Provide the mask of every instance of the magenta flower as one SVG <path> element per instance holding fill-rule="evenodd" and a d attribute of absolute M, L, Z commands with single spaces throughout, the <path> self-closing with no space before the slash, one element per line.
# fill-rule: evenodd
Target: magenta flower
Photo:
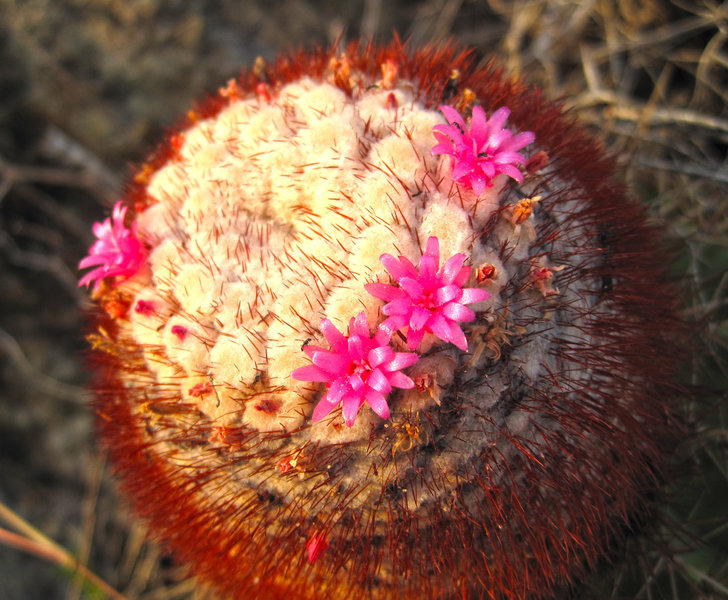
<path fill-rule="evenodd" d="M 107 219 L 102 223 L 98 222 L 94 224 L 93 231 L 98 239 L 90 248 L 89 255 L 80 261 L 79 270 L 92 266 L 98 266 L 84 275 L 79 282 L 79 286 L 88 285 L 96 279 L 95 290 L 104 278 L 118 276 L 126 279 L 137 273 L 144 266 L 146 259 L 146 251 L 144 246 L 137 236 L 135 224 L 130 230 L 123 225 L 127 208 L 118 201 L 113 208 L 112 217 Z"/>
<path fill-rule="evenodd" d="M 446 154 L 452 156 L 453 162 L 452 178 L 459 183 L 472 189 L 479 196 L 485 189 L 492 186 L 492 181 L 499 173 L 503 173 L 520 182 L 524 181 L 523 176 L 515 164 L 525 164 L 526 160 L 518 151 L 534 141 L 535 137 L 532 132 L 524 132 L 514 135 L 503 126 L 510 113 L 509 108 L 501 107 L 492 114 L 490 119 L 486 119 L 484 110 L 479 106 L 474 106 L 469 130 L 460 114 L 452 106 L 444 105 L 439 107 L 450 125 L 439 124 L 434 127 L 434 135 L 439 143 L 430 150 L 432 155 Z"/>
<path fill-rule="evenodd" d="M 411 389 L 415 383 L 400 371 L 418 361 L 418 354 L 395 352 L 389 344 L 391 333 L 380 328 L 372 339 L 369 334 L 369 326 L 363 311 L 350 320 L 348 338 L 338 331 L 329 319 L 322 319 L 321 330 L 330 346 L 331 350 L 308 344 L 303 349 L 314 364 L 295 369 L 291 375 L 295 380 L 327 383 L 328 391 L 315 407 L 312 419 L 317 422 L 322 419 L 341 403 L 344 422 L 352 428 L 359 409 L 366 401 L 374 412 L 385 420 L 390 413 L 386 398 L 393 388 Z"/>
<path fill-rule="evenodd" d="M 471 267 L 462 267 L 466 254 L 457 254 L 448 259 L 439 271 L 439 239 L 433 236 L 428 239 L 426 250 L 419 262 L 419 270 L 403 255 L 396 259 L 391 254 L 383 254 L 379 259 L 397 283 L 396 286 L 379 283 L 366 284 L 365 288 L 371 295 L 388 302 L 382 310 L 389 318 L 379 327 L 391 333 L 407 325 L 407 343 L 410 349 L 416 349 L 427 331 L 450 343 L 467 352 L 467 340 L 458 322 L 467 322 L 475 320 L 475 313 L 464 305 L 485 300 L 490 296 L 484 289 L 462 287 L 470 276 Z"/>

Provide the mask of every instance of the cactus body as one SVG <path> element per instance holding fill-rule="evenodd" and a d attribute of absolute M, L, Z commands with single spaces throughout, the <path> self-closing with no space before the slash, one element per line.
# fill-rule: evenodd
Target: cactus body
<path fill-rule="evenodd" d="M 145 247 L 146 263 L 132 275 L 106 277 L 93 293 L 101 309 L 96 317 L 97 410 L 100 435 L 139 514 L 192 572 L 234 598 L 545 598 L 578 580 L 624 535 L 659 483 L 680 430 L 676 415 L 674 373 L 679 356 L 675 292 L 664 281 L 656 237 L 642 213 L 610 179 L 614 167 L 596 144 L 535 89 L 509 80 L 495 68 L 474 69 L 470 55 L 447 48 L 410 51 L 394 45 L 292 55 L 232 82 L 193 113 L 138 174 L 127 195 L 127 224 Z M 460 130 L 476 139 L 487 114 L 520 143 L 506 168 L 461 164 L 465 150 L 445 151 Z M 400 317 L 408 301 L 431 311 Z M 492 158 L 476 151 L 470 162 Z M 381 362 L 385 380 L 373 374 Z M 425 321 L 438 312 L 448 319 Z"/>

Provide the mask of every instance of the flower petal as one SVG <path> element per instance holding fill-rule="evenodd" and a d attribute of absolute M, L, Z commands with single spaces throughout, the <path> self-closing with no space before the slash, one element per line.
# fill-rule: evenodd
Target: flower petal
<path fill-rule="evenodd" d="M 392 389 L 388 379 L 378 368 L 371 371 L 366 383 L 368 387 L 377 391 L 385 396 L 390 393 Z"/>
<path fill-rule="evenodd" d="M 397 371 L 392 373 L 388 376 L 390 384 L 394 387 L 402 389 L 412 389 L 415 385 L 412 379 L 401 372 Z"/>
<path fill-rule="evenodd" d="M 475 313 L 470 309 L 456 302 L 452 302 L 447 304 L 440 309 L 441 312 L 445 317 L 454 321 L 463 322 L 470 322 L 475 320 Z"/>
<path fill-rule="evenodd" d="M 525 147 L 534 142 L 535 138 L 535 133 L 528 131 L 524 132 L 521 132 L 512 137 L 504 146 L 503 151 L 516 151 L 521 149 Z"/>
<path fill-rule="evenodd" d="M 381 312 L 388 316 L 408 316 L 412 309 L 413 304 L 410 298 L 405 296 L 405 297 L 395 300 L 385 305 Z"/>
<path fill-rule="evenodd" d="M 369 283 L 364 285 L 365 290 L 371 295 L 375 297 L 388 302 L 393 300 L 402 296 L 402 290 L 392 285 L 379 283 Z"/>
<path fill-rule="evenodd" d="M 334 352 L 342 352 L 346 351 L 346 338 L 335 326 L 329 319 L 325 318 L 321 322 L 320 329 L 330 346 Z"/>
<path fill-rule="evenodd" d="M 438 108 L 443 114 L 449 123 L 459 125 L 464 131 L 466 127 L 465 123 L 463 119 L 457 110 L 452 107 L 448 105 L 443 105 Z"/>
<path fill-rule="evenodd" d="M 364 362 L 370 345 L 365 341 L 369 339 L 368 334 L 366 337 L 358 335 L 352 335 L 348 340 L 348 351 L 347 356 L 348 362 L 347 367 L 351 365 L 352 362 L 359 363 Z"/>
<path fill-rule="evenodd" d="M 95 280 L 97 280 L 96 287 L 98 287 L 100 281 L 104 276 L 105 268 L 99 268 L 91 271 L 84 275 L 79 281 L 78 285 L 81 287 L 85 285 L 87 286 Z"/>
<path fill-rule="evenodd" d="M 302 348 L 304 352 L 309 358 L 313 358 L 314 353 L 319 352 L 326 352 L 330 350 L 317 346 L 313 344 L 305 344 Z"/>
<path fill-rule="evenodd" d="M 425 250 L 424 254 L 428 256 L 432 256 L 436 262 L 439 262 L 440 251 L 439 248 L 439 239 L 435 236 L 430 236 L 427 241 Z"/>
<path fill-rule="evenodd" d="M 389 346 L 380 346 L 370 350 L 367 355 L 367 361 L 370 366 L 374 368 L 379 367 L 383 363 L 391 361 L 394 358 L 395 354 L 394 350 Z"/>
<path fill-rule="evenodd" d="M 486 290 L 478 288 L 467 288 L 462 290 L 463 294 L 459 301 L 462 304 L 469 304 L 479 302 L 490 298 L 490 294 Z"/>
<path fill-rule="evenodd" d="M 439 266 L 439 258 L 426 253 L 420 258 L 419 265 L 419 269 L 420 281 L 427 286 L 427 283 L 435 277 Z"/>
<path fill-rule="evenodd" d="M 451 322 L 450 326 L 451 330 L 450 335 L 450 340 L 455 346 L 464 351 L 468 351 L 468 346 L 466 337 L 459 325 L 453 322 Z"/>
<path fill-rule="evenodd" d="M 403 277 L 407 276 L 412 277 L 417 275 L 414 265 L 404 257 L 397 259 L 393 256 L 389 254 L 382 254 L 379 261 L 382 263 L 393 278 L 397 281 Z"/>
<path fill-rule="evenodd" d="M 434 146 L 430 151 L 432 156 L 441 155 L 453 155 L 453 150 L 452 143 L 448 144 L 442 143 Z"/>
<path fill-rule="evenodd" d="M 489 159 L 485 161 L 480 162 L 478 166 L 479 166 L 480 174 L 486 178 L 483 182 L 483 191 L 487 187 L 490 180 L 494 178 L 496 174 L 496 170 L 493 161 Z"/>
<path fill-rule="evenodd" d="M 312 416 L 312 421 L 317 422 L 321 420 L 325 417 L 336 407 L 338 403 L 333 404 L 327 401 L 326 396 L 324 396 L 318 403 L 314 409 Z"/>
<path fill-rule="evenodd" d="M 345 396 L 342 401 L 342 414 L 345 422 L 348 427 L 352 427 L 353 426 L 359 409 L 364 401 L 363 393 L 352 393 Z"/>
<path fill-rule="evenodd" d="M 109 259 L 106 255 L 98 254 L 87 256 L 80 261 L 77 268 L 82 269 L 91 266 L 101 265 L 109 262 Z"/>
<path fill-rule="evenodd" d="M 466 258 L 466 255 L 462 253 L 458 253 L 448 259 L 443 266 L 438 275 L 444 285 L 450 285 L 462 266 Z"/>
<path fill-rule="evenodd" d="M 390 415 L 390 410 L 388 404 L 387 404 L 385 395 L 373 389 L 369 389 L 365 394 L 364 398 L 372 410 L 377 415 L 384 419 L 388 419 Z"/>
<path fill-rule="evenodd" d="M 523 175 L 519 169 L 511 165 L 499 165 L 499 171 L 507 175 L 513 179 L 519 182 L 523 182 Z"/>
<path fill-rule="evenodd" d="M 441 144 L 446 145 L 451 149 L 453 148 L 454 141 L 451 136 L 452 129 L 453 129 L 451 125 L 438 124 L 433 127 L 433 135 Z"/>
<path fill-rule="evenodd" d="M 392 372 L 399 371 L 410 366 L 419 360 L 419 355 L 415 353 L 400 352 L 395 354 L 394 358 L 387 364 L 382 367 L 385 371 Z"/>
<path fill-rule="evenodd" d="M 423 285 L 416 279 L 408 277 L 404 277 L 398 282 L 401 287 L 412 300 L 416 302 L 420 299 L 424 291 Z"/>
<path fill-rule="evenodd" d="M 524 156 L 519 153 L 515 152 L 499 152 L 493 159 L 496 165 L 515 164 L 523 164 L 525 160 Z"/>
<path fill-rule="evenodd" d="M 454 167 L 451 175 L 454 180 L 459 181 L 472 173 L 476 166 L 475 162 L 465 161 L 460 160 L 456 163 Z"/>
<path fill-rule="evenodd" d="M 358 373 L 353 373 L 355 374 L 350 375 L 348 379 L 348 383 L 351 388 L 354 392 L 361 392 L 366 385 L 362 378 Z"/>
<path fill-rule="evenodd" d="M 315 365 L 308 365 L 294 370 L 291 374 L 292 378 L 300 381 L 321 382 L 329 382 L 333 377 Z"/>
<path fill-rule="evenodd" d="M 470 135 L 480 144 L 488 138 L 488 125 L 485 113 L 481 106 L 475 106 L 472 111 L 472 114 L 469 131 Z"/>
<path fill-rule="evenodd" d="M 510 110 L 506 107 L 501 107 L 493 113 L 488 121 L 488 124 L 492 131 L 501 130 L 503 127 L 510 114 Z"/>
<path fill-rule="evenodd" d="M 398 328 L 395 321 L 393 321 L 394 317 L 390 317 L 380 324 L 375 335 L 372 339 L 372 345 L 375 347 L 385 346 L 389 344 L 393 332 Z"/>
<path fill-rule="evenodd" d="M 312 358 L 312 362 L 323 371 L 329 374 L 330 378 L 337 377 L 347 372 L 351 364 L 351 360 L 348 354 L 340 354 L 328 351 L 314 352 Z"/>
<path fill-rule="evenodd" d="M 410 315 L 409 325 L 411 330 L 417 330 L 424 329 L 432 313 L 430 310 L 423 308 L 419 306 L 414 306 Z"/>
<path fill-rule="evenodd" d="M 454 285 L 463 286 L 467 281 L 470 275 L 471 267 L 467 266 L 468 267 L 462 267 L 452 282 Z"/>
<path fill-rule="evenodd" d="M 507 130 L 501 130 L 492 133 L 485 146 L 478 151 L 485 152 L 490 155 L 490 158 L 494 158 L 503 151 L 502 146 L 512 138 L 512 133 Z"/>
<path fill-rule="evenodd" d="M 451 329 L 449 324 L 445 317 L 441 313 L 436 313 L 431 320 L 428 327 L 431 333 L 432 333 L 444 341 L 449 342 L 451 335 Z"/>
<path fill-rule="evenodd" d="M 447 140 L 451 148 L 455 145 L 462 143 L 463 137 L 463 132 L 456 126 L 447 124 L 438 124 L 433 127 L 433 133 L 438 140 L 442 141 Z"/>
<path fill-rule="evenodd" d="M 350 320 L 349 329 L 349 336 L 360 336 L 369 340 L 369 324 L 365 313 L 362 311 Z"/>
<path fill-rule="evenodd" d="M 488 184 L 490 177 L 479 174 L 474 174 L 470 179 L 470 184 L 473 190 L 474 194 L 478 197 L 482 195 L 484 191 L 488 188 Z"/>
<path fill-rule="evenodd" d="M 394 332 L 406 326 L 407 322 L 407 317 L 400 315 L 395 315 L 385 320 L 379 327 L 379 331 L 383 331 L 385 335 L 390 339 Z"/>
<path fill-rule="evenodd" d="M 417 348 L 421 342 L 426 332 L 426 329 L 414 330 L 410 328 L 407 333 L 407 344 L 409 348 L 413 350 Z"/>
<path fill-rule="evenodd" d="M 348 377 L 338 377 L 331 385 L 326 395 L 327 401 L 336 405 L 338 405 L 341 399 L 351 388 L 348 381 Z"/>
<path fill-rule="evenodd" d="M 452 285 L 446 285 L 437 289 L 435 293 L 435 302 L 439 308 L 449 302 L 461 299 L 462 293 L 462 287 L 450 284 Z"/>

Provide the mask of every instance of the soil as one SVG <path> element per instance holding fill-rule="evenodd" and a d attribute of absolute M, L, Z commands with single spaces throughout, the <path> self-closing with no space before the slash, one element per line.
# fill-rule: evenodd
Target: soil
<path fill-rule="evenodd" d="M 202 598 L 207 594 L 143 537 L 143 526 L 129 517 L 94 439 L 92 414 L 88 407 L 85 327 L 86 293 L 78 288 L 76 266 L 92 242 L 91 223 L 104 219 L 129 173 L 129 163 L 141 163 L 163 133 L 204 93 L 218 88 L 259 56 L 270 60 L 283 50 L 369 37 L 387 42 L 395 33 L 413 45 L 451 39 L 473 48 L 478 59 L 496 58 L 514 73 L 543 86 L 551 96 L 562 96 L 577 116 L 619 154 L 623 178 L 651 208 L 656 220 L 665 222 L 681 255 L 675 269 L 686 278 L 686 316 L 703 322 L 706 362 L 699 374 L 711 389 L 725 389 L 727 322 L 728 217 L 726 152 L 728 132 L 725 32 L 727 12 L 706 1 L 660 0 L 574 3 L 567 0 L 326 0 L 185 0 L 0 0 L 0 303 L 0 501 L 76 557 L 128 598 Z M 72 572 L 0 542 L 0 600 L 102 598 L 98 587 L 80 587 Z M 718 533 L 699 547 L 706 553 L 683 569 L 656 563 L 653 579 L 642 579 L 658 599 L 662 595 L 661 581 L 678 573 L 677 588 L 703 598 L 719 597 L 727 575 L 726 533 Z M 726 478 L 704 470 L 702 499 L 728 494 Z M 702 470 L 713 468 L 703 446 L 685 452 L 683 460 Z M 632 589 L 610 582 L 605 588 L 624 598 L 640 589 L 639 575 L 631 572 L 638 582 Z M 725 444 L 709 446 L 717 464 L 727 463 Z M 716 508 L 706 516 L 712 522 L 725 522 L 724 509 Z M 720 407 L 709 426 L 723 432 Z"/>

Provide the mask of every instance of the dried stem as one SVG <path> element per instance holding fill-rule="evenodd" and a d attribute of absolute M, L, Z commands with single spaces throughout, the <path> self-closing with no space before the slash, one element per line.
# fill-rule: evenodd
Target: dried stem
<path fill-rule="evenodd" d="M 97 587 L 109 597 L 118 600 L 128 600 L 125 596 L 120 593 L 82 564 L 67 551 L 35 528 L 0 501 L 0 518 L 22 533 L 18 534 L 0 527 L 0 543 L 4 544 L 69 569 L 82 579 L 87 581 Z"/>

